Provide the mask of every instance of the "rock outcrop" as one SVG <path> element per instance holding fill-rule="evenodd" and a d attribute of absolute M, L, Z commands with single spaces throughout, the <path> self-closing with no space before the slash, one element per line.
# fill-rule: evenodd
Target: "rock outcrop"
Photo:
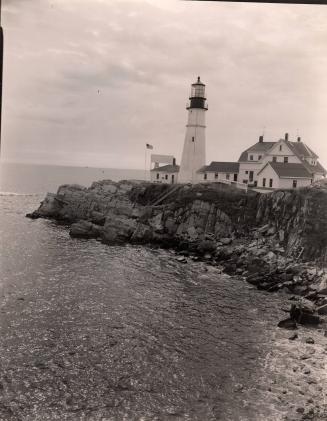
<path fill-rule="evenodd" d="M 211 264 L 222 265 L 227 274 L 241 276 L 258 288 L 270 291 L 281 290 L 308 297 L 321 306 L 326 306 L 327 276 L 325 271 L 327 244 L 327 190 L 318 188 L 311 188 L 288 191 L 278 191 L 268 194 L 261 195 L 252 191 L 246 192 L 219 183 L 173 186 L 133 181 L 114 182 L 106 180 L 93 183 L 90 188 L 73 185 L 62 185 L 56 194 L 48 194 L 38 209 L 28 216 L 32 218 L 51 218 L 69 223 L 72 237 L 96 238 L 107 244 L 136 243 L 157 244 L 162 247 L 174 247 L 181 256 L 180 262 L 185 264 L 186 258 L 203 259 Z"/>

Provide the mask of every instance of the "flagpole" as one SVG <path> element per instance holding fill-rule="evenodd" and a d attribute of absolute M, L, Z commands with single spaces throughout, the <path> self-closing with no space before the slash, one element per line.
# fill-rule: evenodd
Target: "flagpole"
<path fill-rule="evenodd" d="M 146 160 L 147 156 L 147 145 L 145 145 L 145 154 L 144 169 L 144 178 L 146 182 L 147 180 L 146 168 L 147 158 Z"/>

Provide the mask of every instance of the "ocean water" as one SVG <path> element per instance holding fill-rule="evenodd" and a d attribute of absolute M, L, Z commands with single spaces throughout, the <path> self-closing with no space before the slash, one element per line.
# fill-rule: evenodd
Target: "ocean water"
<path fill-rule="evenodd" d="M 126 179 L 137 179 L 144 180 L 145 178 L 149 179 L 149 174 L 142 170 L 107 169 L 103 168 L 81 167 L 54 166 L 42 165 L 21 164 L 9 163 L 2 163 L 0 166 L 0 192 L 6 193 L 43 194 L 47 192 L 56 192 L 59 186 L 63 184 L 79 184 L 88 187 L 94 181 L 108 179 L 115 181 Z"/>
<path fill-rule="evenodd" d="M 273 377 L 276 384 L 286 382 L 288 366 L 281 361 L 278 370 L 268 361 L 272 352 L 277 351 L 286 334 L 277 330 L 276 324 L 284 316 L 281 310 L 287 303 L 287 297 L 260 292 L 243 282 L 224 275 L 216 268 L 193 262 L 186 265 L 178 263 L 173 252 L 136 246 L 110 247 L 96 241 L 70 238 L 67 227 L 50 220 L 30 220 L 24 215 L 35 209 L 46 191 L 55 191 L 60 183 L 73 182 L 87 185 L 99 177 L 120 178 L 117 172 L 88 169 L 46 168 L 25 168 L 18 170 L 12 167 L 1 172 L 8 175 L 2 180 L 1 190 L 18 194 L 1 194 L 0 199 L 0 420 L 44 421 L 49 420 L 76 420 L 147 421 L 152 420 L 229 421 L 274 421 L 282 419 L 287 404 L 270 396 L 267 390 Z"/>

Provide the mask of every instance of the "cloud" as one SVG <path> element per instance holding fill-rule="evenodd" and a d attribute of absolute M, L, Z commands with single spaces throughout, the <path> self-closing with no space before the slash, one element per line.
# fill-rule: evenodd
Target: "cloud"
<path fill-rule="evenodd" d="M 323 6 L 244 3 L 187 2 L 152 0 L 69 0 L 3 0 L 3 24 L 5 35 L 3 148 L 4 157 L 24 159 L 22 148 L 27 151 L 25 159 L 59 163 L 63 156 L 70 155 L 74 164 L 123 167 L 132 164 L 142 169 L 144 142 L 154 143 L 157 153 L 171 153 L 180 158 L 187 115 L 185 107 L 190 85 L 199 73 L 206 83 L 209 105 L 207 116 L 207 141 L 208 159 L 225 160 L 237 159 L 241 150 L 254 143 L 265 125 L 268 140 L 275 140 L 288 131 L 295 137 L 297 130 L 327 164 L 327 148 L 321 136 L 326 131 L 327 79 L 325 72 L 327 57 L 327 11 Z M 88 155 L 91 162 L 85 164 Z"/>

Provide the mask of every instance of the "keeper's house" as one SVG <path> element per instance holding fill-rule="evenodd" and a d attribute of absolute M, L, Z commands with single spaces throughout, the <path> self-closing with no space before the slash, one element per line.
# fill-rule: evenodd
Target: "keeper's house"
<path fill-rule="evenodd" d="M 289 141 L 287 132 L 285 138 L 275 142 L 263 142 L 263 136 L 259 136 L 259 142 L 252 146 L 242 153 L 239 159 L 239 181 L 253 187 L 261 189 L 277 189 L 303 187 L 307 186 L 320 179 L 326 176 L 326 171 L 318 161 L 318 157 L 298 136 L 297 141 Z"/>

